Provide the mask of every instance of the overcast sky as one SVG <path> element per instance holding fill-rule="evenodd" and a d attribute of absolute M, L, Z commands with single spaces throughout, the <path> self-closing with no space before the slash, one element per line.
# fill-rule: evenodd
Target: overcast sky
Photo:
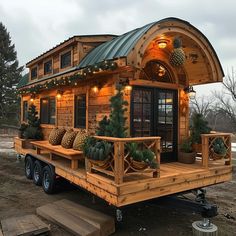
<path fill-rule="evenodd" d="M 186 20 L 196 27 L 210 40 L 218 55 L 225 72 L 233 66 L 236 66 L 236 0 L 226 0 L 222 1 L 218 0 L 0 0 L 0 21 L 7 27 L 17 51 L 20 65 L 25 65 L 25 63 L 64 40 L 74 35 L 95 34 L 121 34 L 138 27 L 140 27 L 148 23 L 168 17 L 177 17 Z"/>

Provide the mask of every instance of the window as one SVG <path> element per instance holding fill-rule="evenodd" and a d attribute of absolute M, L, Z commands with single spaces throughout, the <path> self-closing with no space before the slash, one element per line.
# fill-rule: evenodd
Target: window
<path fill-rule="evenodd" d="M 46 98 L 41 98 L 40 101 L 40 119 L 42 124 L 55 124 L 55 110 L 56 108 L 55 97 L 48 97 Z"/>
<path fill-rule="evenodd" d="M 35 67 L 31 69 L 31 80 L 38 78 L 37 77 L 37 67 Z"/>
<path fill-rule="evenodd" d="M 86 128 L 86 94 L 83 94 L 75 96 L 75 127 L 78 128 Z"/>
<path fill-rule="evenodd" d="M 45 74 L 50 74 L 52 71 L 52 60 L 50 60 L 44 63 L 44 74 L 47 75 Z"/>
<path fill-rule="evenodd" d="M 28 102 L 27 101 L 23 101 L 23 111 L 22 120 L 25 122 L 27 122 L 28 110 Z"/>
<path fill-rule="evenodd" d="M 71 66 L 71 51 L 69 51 L 61 55 L 60 66 L 61 69 L 65 68 L 69 66 Z"/>

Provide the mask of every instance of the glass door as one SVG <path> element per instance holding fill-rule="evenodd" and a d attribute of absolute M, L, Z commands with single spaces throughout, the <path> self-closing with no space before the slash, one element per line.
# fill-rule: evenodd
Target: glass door
<path fill-rule="evenodd" d="M 177 161 L 177 136 L 178 106 L 178 98 L 176 90 L 168 90 L 166 89 L 152 88 L 134 87 L 132 91 L 131 102 L 131 136 L 161 136 L 161 146 L 162 150 L 161 155 L 161 161 Z"/>
<path fill-rule="evenodd" d="M 173 90 L 169 90 L 157 89 L 156 92 L 156 100 L 154 104 L 155 118 L 156 116 L 155 123 L 155 134 L 159 136 L 161 136 L 161 141 L 162 153 L 161 155 L 162 161 L 172 161 L 177 160 L 177 122 L 178 118 L 177 107 L 177 91 Z"/>

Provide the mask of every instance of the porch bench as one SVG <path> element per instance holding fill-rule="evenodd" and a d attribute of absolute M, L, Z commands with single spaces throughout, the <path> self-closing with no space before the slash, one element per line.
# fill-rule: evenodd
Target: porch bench
<path fill-rule="evenodd" d="M 38 154 L 41 154 L 41 150 L 48 151 L 50 156 L 50 160 L 54 159 L 53 158 L 53 155 L 56 155 L 71 160 L 71 168 L 74 170 L 78 168 L 78 160 L 83 160 L 84 158 L 83 151 L 79 151 L 72 149 L 68 149 L 64 148 L 60 145 L 51 145 L 47 140 L 45 141 L 32 141 L 31 144 L 35 146 L 37 155 Z"/>

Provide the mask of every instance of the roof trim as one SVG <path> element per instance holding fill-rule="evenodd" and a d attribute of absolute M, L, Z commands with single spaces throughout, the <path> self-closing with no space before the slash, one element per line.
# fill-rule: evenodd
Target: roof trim
<path fill-rule="evenodd" d="M 48 50 L 44 52 L 38 56 L 26 63 L 26 66 L 28 66 L 41 57 L 45 56 L 48 53 L 52 51 L 58 47 L 64 44 L 69 42 L 70 41 L 75 41 L 78 37 L 78 39 L 83 38 L 89 37 L 88 38 L 108 36 L 109 37 L 117 37 L 117 35 L 109 34 L 96 34 L 94 35 L 76 35 L 69 38 L 59 43 L 55 46 Z"/>

